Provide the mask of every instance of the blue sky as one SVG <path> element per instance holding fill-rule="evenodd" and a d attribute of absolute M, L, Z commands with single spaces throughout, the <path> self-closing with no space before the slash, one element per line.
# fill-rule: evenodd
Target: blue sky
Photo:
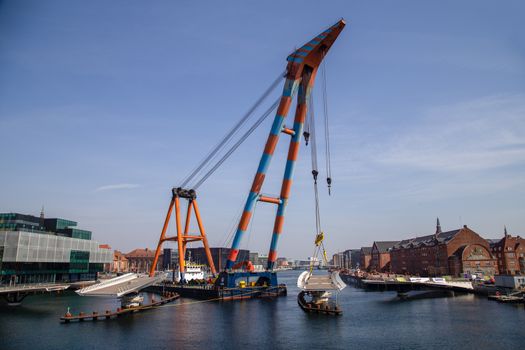
<path fill-rule="evenodd" d="M 329 253 L 370 244 L 375 240 L 393 240 L 432 233 L 438 215 L 445 231 L 466 224 L 486 238 L 500 237 L 506 224 L 511 234 L 525 234 L 525 40 L 524 3 L 517 1 L 373 1 L 273 1 L 263 2 L 127 1 L 0 1 L 0 121 L 2 160 L 0 167 L 0 212 L 23 212 L 37 215 L 44 204 L 47 216 L 65 217 L 79 222 L 79 227 L 94 230 L 94 238 L 123 251 L 156 245 L 173 185 L 177 185 L 255 101 L 285 67 L 288 53 L 342 17 L 349 23 L 326 57 L 327 83 L 332 140 L 333 194 L 330 198 L 321 186 L 322 219 Z M 199 191 L 200 207 L 212 245 L 226 243 L 246 197 L 269 127 L 269 119 Z M 302 148 L 278 254 L 295 258 L 311 255 L 314 232 L 313 199 L 308 149 Z M 266 253 L 270 242 L 274 208 L 261 202 L 257 208 L 251 232 L 241 247 Z M 264 192 L 277 194 L 284 167 L 285 142 L 280 143 Z M 320 79 L 315 92 L 317 117 L 321 119 Z"/>

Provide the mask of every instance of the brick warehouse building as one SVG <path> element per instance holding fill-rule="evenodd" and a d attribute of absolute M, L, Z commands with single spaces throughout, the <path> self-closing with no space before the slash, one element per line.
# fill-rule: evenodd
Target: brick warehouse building
<path fill-rule="evenodd" d="M 465 225 L 460 229 L 442 232 L 438 220 L 435 234 L 403 240 L 394 246 L 390 251 L 392 272 L 424 276 L 448 275 L 457 276 L 475 274 L 479 275 L 492 276 L 498 272 L 497 261 L 491 253 L 489 242 Z"/>
<path fill-rule="evenodd" d="M 397 241 L 374 241 L 371 251 L 371 257 L 369 269 L 372 271 L 383 272 L 391 272 L 391 262 L 390 249 L 399 242 Z"/>
<path fill-rule="evenodd" d="M 504 230 L 504 237 L 500 240 L 496 241 L 490 245 L 492 253 L 497 260 L 499 273 L 503 274 L 514 275 L 518 274 L 525 275 L 525 239 L 519 236 L 514 237 L 508 234 L 506 227 Z"/>
<path fill-rule="evenodd" d="M 359 255 L 360 255 L 360 264 L 359 268 L 362 270 L 368 270 L 370 266 L 371 254 L 372 247 L 361 247 Z"/>
<path fill-rule="evenodd" d="M 129 271 L 133 272 L 142 273 L 149 273 L 149 271 L 153 262 L 156 251 L 151 249 L 146 248 L 142 249 L 139 248 L 132 251 L 123 255 L 128 261 L 128 267 Z M 161 266 L 163 260 L 163 256 L 161 254 L 157 263 L 156 269 L 159 270 Z"/>

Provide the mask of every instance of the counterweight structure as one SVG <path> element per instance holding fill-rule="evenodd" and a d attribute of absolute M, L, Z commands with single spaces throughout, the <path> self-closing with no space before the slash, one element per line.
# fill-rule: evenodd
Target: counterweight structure
<path fill-rule="evenodd" d="M 305 120 L 307 113 L 307 102 L 314 84 L 318 68 L 326 54 L 345 26 L 345 21 L 341 20 L 289 55 L 287 59 L 288 63 L 285 83 L 281 99 L 255 176 L 234 238 L 226 266 L 226 271 L 231 271 L 236 261 L 241 241 L 248 228 L 256 202 L 260 201 L 277 205 L 277 209 L 270 248 L 268 256 L 267 270 L 272 271 L 276 263 L 278 241 L 283 229 L 285 210 L 289 199 L 295 165 L 299 150 Z M 265 180 L 267 170 L 269 166 L 281 133 L 285 134 L 291 137 L 281 190 L 279 197 L 275 198 L 261 195 L 261 189 Z M 285 126 L 285 120 L 291 106 L 294 92 L 298 87 L 296 111 L 292 129 Z"/>

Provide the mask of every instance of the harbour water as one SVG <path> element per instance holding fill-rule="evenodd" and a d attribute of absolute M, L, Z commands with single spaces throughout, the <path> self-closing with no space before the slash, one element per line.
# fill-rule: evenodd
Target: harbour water
<path fill-rule="evenodd" d="M 31 296 L 25 299 L 21 307 L 0 306 L 0 349 L 230 349 L 234 348 L 257 349 L 423 349 L 446 348 L 477 349 L 520 349 L 525 343 L 525 308 L 521 305 L 504 305 L 473 295 L 406 301 L 399 301 L 393 292 L 368 292 L 348 286 L 338 297 L 344 313 L 340 317 L 306 314 L 299 308 L 296 301 L 297 289 L 295 285 L 299 271 L 280 272 L 280 282 L 288 284 L 288 296 L 272 300 L 253 300 L 238 302 L 206 302 L 182 299 L 154 310 L 128 315 L 118 319 L 91 321 L 80 323 L 61 324 L 58 319 L 71 307 L 71 313 L 113 310 L 120 306 L 116 300 L 103 298 L 79 297 L 73 294 Z"/>

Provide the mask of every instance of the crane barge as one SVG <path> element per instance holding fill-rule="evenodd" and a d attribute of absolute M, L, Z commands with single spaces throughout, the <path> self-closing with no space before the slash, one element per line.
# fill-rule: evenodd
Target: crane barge
<path fill-rule="evenodd" d="M 279 284 L 274 268 L 276 263 L 278 242 L 282 234 L 286 207 L 290 197 L 294 171 L 303 134 L 306 139 L 308 133 L 304 131 L 312 90 L 318 70 L 327 53 L 345 26 L 345 21 L 341 19 L 289 55 L 285 73 L 272 84 L 272 89 L 284 76 L 285 80 L 282 95 L 229 151 L 199 180 L 191 187 L 186 187 L 194 178 L 218 153 L 237 131 L 239 126 L 244 124 L 248 117 L 246 115 L 204 160 L 183 182 L 181 186 L 172 189 L 172 197 L 158 243 L 154 260 L 149 275 L 154 276 L 163 243 L 167 241 L 177 241 L 179 256 L 179 270 L 183 279 L 187 243 L 202 241 L 211 271 L 215 276 L 216 271 L 197 204 L 197 189 L 276 107 L 277 110 L 262 155 L 242 212 L 232 243 L 225 268 L 218 275 L 214 288 L 223 300 L 269 295 L 273 296 L 286 294 L 286 286 Z M 241 241 L 246 234 L 257 202 L 262 202 L 277 206 L 266 270 L 258 272 L 246 268 L 247 264 L 237 263 Z M 266 174 L 281 134 L 290 137 L 287 158 L 279 196 L 273 197 L 262 194 L 261 190 L 266 178 Z M 295 95 L 297 100 L 294 120 L 290 127 L 284 125 Z M 167 230 L 172 212 L 175 212 L 176 224 L 176 236 L 168 237 Z M 199 234 L 193 234 L 188 231 L 192 212 L 194 212 L 199 229 Z M 184 230 L 182 229 L 181 198 L 188 201 Z M 269 93 L 268 89 L 251 110 L 251 113 Z M 175 290 L 184 296 L 184 288 Z M 239 271 L 237 267 L 245 267 L 244 271 Z M 328 186 L 332 181 L 328 176 Z M 316 169 L 313 176 L 317 179 Z"/>

